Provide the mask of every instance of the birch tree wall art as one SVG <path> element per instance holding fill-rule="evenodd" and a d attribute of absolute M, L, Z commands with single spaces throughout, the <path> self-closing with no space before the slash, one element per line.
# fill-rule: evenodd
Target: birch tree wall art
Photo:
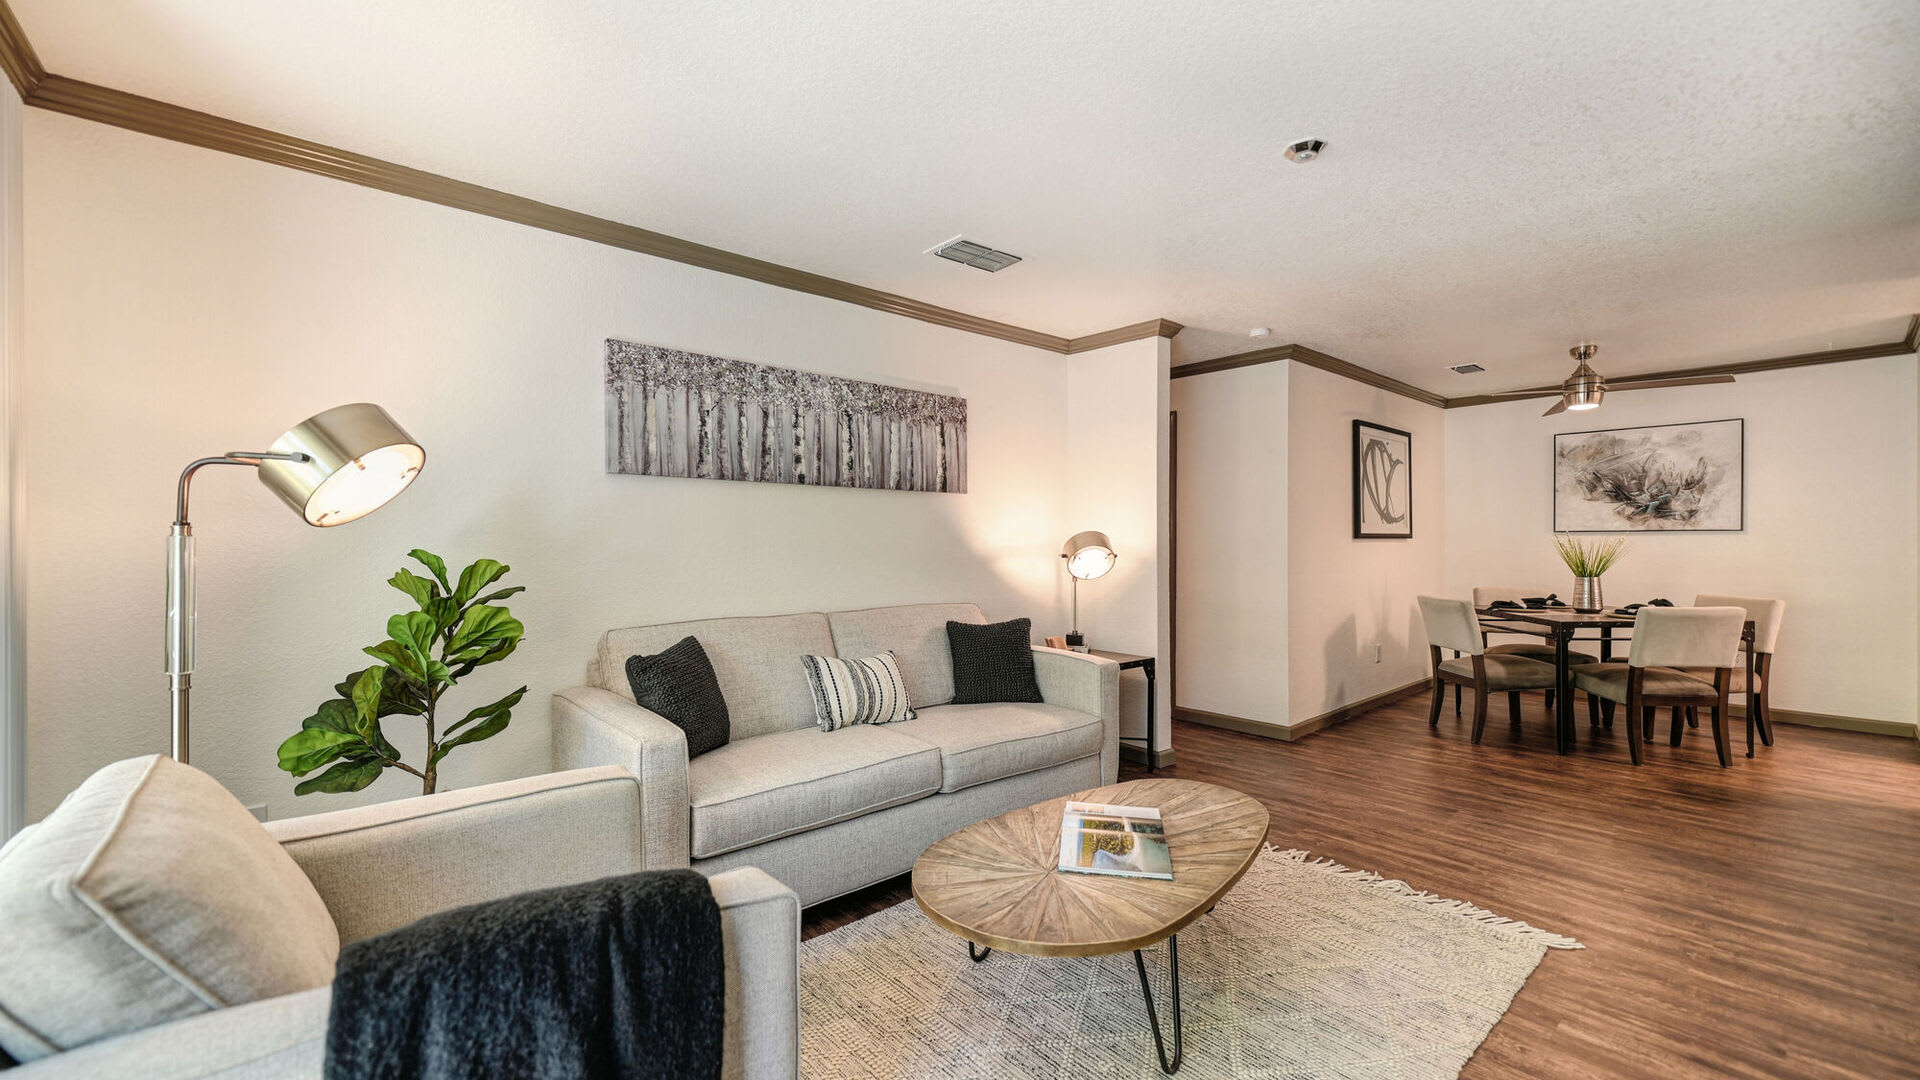
<path fill-rule="evenodd" d="M 967 491 L 966 399 L 612 339 L 606 342 L 605 389 L 607 467 L 608 473 L 950 493 Z"/>

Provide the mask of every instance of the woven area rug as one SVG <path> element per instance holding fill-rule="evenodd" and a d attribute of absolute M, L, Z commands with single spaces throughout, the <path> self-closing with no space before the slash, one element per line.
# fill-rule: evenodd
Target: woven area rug
<path fill-rule="evenodd" d="M 1581 949 L 1580 943 L 1403 884 L 1292 851 L 1267 850 L 1220 904 L 1179 936 L 1185 1027 L 1184 1079 L 1260 1077 L 1306 1080 L 1455 1078 L 1550 948 Z M 1160 1077 L 1132 955 L 1050 960 L 997 952 L 981 964 L 970 963 L 963 941 L 933 926 L 910 901 L 801 944 L 803 1076 L 810 1080 L 998 1080 Z M 1168 1024 L 1167 948 L 1161 944 L 1145 954 L 1162 1023 Z"/>

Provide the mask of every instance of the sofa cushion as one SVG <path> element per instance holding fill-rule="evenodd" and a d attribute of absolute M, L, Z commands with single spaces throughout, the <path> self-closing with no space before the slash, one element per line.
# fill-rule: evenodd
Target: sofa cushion
<path fill-rule="evenodd" d="M 943 705 L 954 698 L 953 667 L 946 627 L 948 621 L 977 624 L 986 622 L 978 606 L 965 603 L 905 605 L 828 613 L 836 655 L 843 657 L 867 656 L 890 650 L 894 655 L 909 695 L 916 706 Z"/>
<path fill-rule="evenodd" d="M 933 794 L 941 787 L 941 753 L 928 742 L 894 733 L 903 723 L 883 726 L 857 725 L 826 733 L 814 727 L 739 740 L 689 763 L 688 786 L 691 809 L 691 855 L 706 858 L 842 821 Z"/>
<path fill-rule="evenodd" d="M 324 986 L 330 982 L 339 948 L 338 932 L 321 898 L 291 858 L 232 795 L 206 774 L 163 757 L 147 756 L 103 767 L 0 858 L 0 1012 L 9 1020 L 0 1030 L 8 1051 L 22 1061 L 211 1010 Z"/>
<path fill-rule="evenodd" d="M 698 638 L 711 664 L 729 711 L 731 737 L 736 740 L 814 725 L 811 689 L 798 657 L 807 654 L 828 655 L 834 652 L 832 635 L 824 613 L 803 614 L 704 620 L 612 630 L 603 636 L 598 655 L 595 686 L 631 698 L 631 688 L 623 683 L 625 659 L 636 654 L 659 654 L 689 635 Z"/>
<path fill-rule="evenodd" d="M 711 664 L 697 638 L 689 636 L 659 654 L 629 656 L 624 668 L 635 702 L 685 731 L 689 759 L 726 745 L 730 738 L 730 723 L 727 705 Z"/>
<path fill-rule="evenodd" d="M 920 711 L 917 719 L 893 725 L 891 730 L 931 744 L 941 750 L 941 792 L 950 792 L 1100 754 L 1104 734 L 1100 717 L 1054 705 L 1019 703 L 949 705 Z"/>

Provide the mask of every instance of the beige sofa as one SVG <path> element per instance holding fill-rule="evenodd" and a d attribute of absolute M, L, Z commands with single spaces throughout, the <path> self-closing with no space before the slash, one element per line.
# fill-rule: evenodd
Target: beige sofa
<path fill-rule="evenodd" d="M 318 892 L 342 943 L 369 937 L 448 908 L 639 869 L 638 831 L 640 799 L 635 779 L 623 769 L 605 768 L 555 774 L 277 822 L 265 826 Z M 199 1012 L 40 1057 L 4 1074 L 9 1079 L 137 1077 L 159 1080 L 321 1077 L 331 987 L 323 986 Z M 792 892 L 758 870 L 742 869 L 710 878 L 721 911 L 725 953 L 726 1012 L 722 1074 L 730 1080 L 790 1080 L 798 1076 L 798 903 Z M 48 845 L 20 845 L 0 861 L 7 873 L 45 877 Z M 49 957 L 12 956 L 13 978 L 55 982 L 54 975 L 30 971 Z M 234 801 L 224 828 L 259 828 Z M 115 988 L 101 986 L 87 1008 L 104 1008 L 118 996 Z M 284 935 L 304 931 L 289 912 L 273 909 Z M 145 963 L 123 973 L 127 982 L 155 978 Z M 121 837 L 142 838 L 138 822 L 114 824 Z"/>
<path fill-rule="evenodd" d="M 1035 647 L 1033 660 L 1044 703 L 955 705 L 946 621 L 985 622 L 973 604 L 935 604 L 673 623 L 608 631 L 582 685 L 553 695 L 553 756 L 555 768 L 617 765 L 632 771 L 642 782 L 641 858 L 648 868 L 691 866 L 709 875 L 743 866 L 760 867 L 791 888 L 807 906 L 906 872 L 926 846 L 962 826 L 1023 806 L 1115 781 L 1118 767 L 1118 667 L 1109 661 L 1065 651 Z M 682 729 L 636 704 L 624 675 L 626 658 L 658 653 L 690 634 L 701 642 L 714 668 L 732 720 L 730 744 L 689 761 Z M 804 654 L 858 657 L 893 651 L 917 715 L 915 720 L 821 731 L 815 723 L 811 692 L 800 658 Z"/>

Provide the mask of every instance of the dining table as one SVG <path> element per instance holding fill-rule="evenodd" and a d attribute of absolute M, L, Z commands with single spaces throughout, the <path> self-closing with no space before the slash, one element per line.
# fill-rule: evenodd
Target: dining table
<path fill-rule="evenodd" d="M 1577 634 L 1590 631 L 1593 635 L 1585 639 L 1599 642 L 1601 662 L 1612 661 L 1615 630 L 1632 630 L 1636 614 L 1616 608 L 1585 611 L 1571 607 L 1499 607 L 1478 608 L 1483 632 L 1518 634 L 1543 638 L 1552 644 L 1555 654 L 1556 683 L 1555 726 L 1557 752 L 1564 755 L 1575 746 L 1575 730 L 1570 647 Z M 1741 651 L 1746 668 L 1746 687 L 1754 687 L 1752 644 L 1755 628 L 1751 618 L 1743 624 Z M 1748 756 L 1752 755 L 1751 704 L 1749 708 Z"/>

